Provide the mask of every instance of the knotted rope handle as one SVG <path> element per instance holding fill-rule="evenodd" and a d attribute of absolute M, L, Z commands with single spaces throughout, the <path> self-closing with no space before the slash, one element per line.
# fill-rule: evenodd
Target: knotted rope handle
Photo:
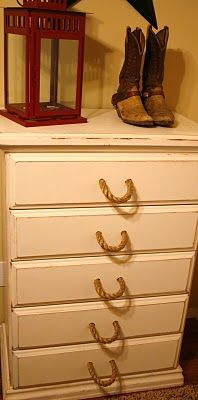
<path fill-rule="evenodd" d="M 111 252 L 118 252 L 122 250 L 123 250 L 126 245 L 128 241 L 128 235 L 126 231 L 122 231 L 121 233 L 122 239 L 119 245 L 117 246 L 111 246 L 107 244 L 103 236 L 101 231 L 97 231 L 96 234 L 96 238 L 98 243 L 103 250 Z"/>
<path fill-rule="evenodd" d="M 120 286 L 120 288 L 118 291 L 118 292 L 111 294 L 107 293 L 103 288 L 100 279 L 98 279 L 94 280 L 94 283 L 95 289 L 98 295 L 102 298 L 108 300 L 114 300 L 121 297 L 124 293 L 126 289 L 126 287 L 124 279 L 121 277 L 120 276 L 117 280 Z"/>
<path fill-rule="evenodd" d="M 93 363 L 91 362 L 90 362 L 87 364 L 88 368 L 88 370 L 92 378 L 98 385 L 102 387 L 106 387 L 112 385 L 115 381 L 118 375 L 118 370 L 116 364 L 114 360 L 110 360 L 109 362 L 111 366 L 112 370 L 112 376 L 108 379 L 104 380 L 104 379 L 99 378 L 94 367 Z"/>
<path fill-rule="evenodd" d="M 101 190 L 105 196 L 110 202 L 119 204 L 127 202 L 132 197 L 133 193 L 133 183 L 131 179 L 127 179 L 125 182 L 127 187 L 127 191 L 125 195 L 122 197 L 117 197 L 112 194 L 105 180 L 101 178 L 99 181 L 99 183 Z"/>
<path fill-rule="evenodd" d="M 101 336 L 100 335 L 96 329 L 95 325 L 94 323 L 90 323 L 89 326 L 91 333 L 95 340 L 99 343 L 105 344 L 109 344 L 117 340 L 120 335 L 120 327 L 118 321 L 114 321 L 113 324 L 115 333 L 114 333 L 112 337 L 108 338 L 105 338 Z"/>

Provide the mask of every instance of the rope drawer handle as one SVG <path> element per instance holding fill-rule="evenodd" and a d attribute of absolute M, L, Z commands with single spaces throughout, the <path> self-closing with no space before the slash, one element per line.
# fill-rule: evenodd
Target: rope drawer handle
<path fill-rule="evenodd" d="M 118 321 L 114 321 L 113 324 L 114 330 L 115 332 L 112 337 L 108 338 L 105 338 L 101 336 L 100 335 L 96 329 L 95 325 L 94 323 L 90 323 L 89 326 L 91 333 L 95 340 L 99 343 L 105 344 L 109 344 L 117 340 L 120 335 L 120 327 Z"/>
<path fill-rule="evenodd" d="M 125 182 L 127 187 L 127 191 L 125 195 L 122 197 L 117 197 L 112 194 L 105 180 L 101 178 L 99 181 L 99 183 L 101 190 L 105 196 L 110 202 L 119 204 L 124 203 L 130 200 L 133 194 L 133 183 L 131 179 L 127 179 Z"/>
<path fill-rule="evenodd" d="M 115 381 L 118 375 L 118 371 L 117 366 L 114 360 L 110 360 L 109 362 L 111 366 L 112 370 L 112 376 L 108 379 L 104 380 L 98 377 L 96 371 L 92 362 L 90 362 L 87 364 L 88 368 L 88 370 L 92 378 L 98 385 L 102 387 L 106 387 L 112 385 Z"/>
<path fill-rule="evenodd" d="M 120 276 L 117 280 L 120 286 L 120 288 L 118 291 L 118 292 L 111 294 L 107 293 L 103 288 L 100 279 L 98 279 L 94 280 L 94 283 L 95 289 L 99 296 L 104 299 L 109 300 L 114 300 L 121 297 L 124 293 L 126 289 L 126 285 L 124 279 L 121 277 Z"/>
<path fill-rule="evenodd" d="M 126 231 L 122 231 L 121 234 L 122 239 L 119 245 L 117 246 L 111 246 L 107 244 L 103 236 L 101 231 L 97 231 L 96 234 L 96 238 L 98 243 L 103 250 L 111 252 L 118 252 L 122 250 L 123 250 L 126 245 L 128 241 L 128 235 Z"/>

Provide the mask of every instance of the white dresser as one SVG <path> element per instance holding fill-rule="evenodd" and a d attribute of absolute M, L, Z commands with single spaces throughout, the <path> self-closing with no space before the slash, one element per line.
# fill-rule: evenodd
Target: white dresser
<path fill-rule="evenodd" d="M 114 110 L 87 111 L 88 124 L 35 128 L 24 128 L 0 117 L 0 146 L 4 153 L 3 159 L 4 224 L 6 279 L 5 323 L 3 327 L 2 356 L 3 389 L 5 400 L 55 399 L 66 400 L 83 399 L 111 394 L 183 385 L 183 374 L 178 362 L 192 279 L 197 246 L 198 206 L 198 124 L 176 115 L 177 128 L 139 128 L 121 123 Z"/>

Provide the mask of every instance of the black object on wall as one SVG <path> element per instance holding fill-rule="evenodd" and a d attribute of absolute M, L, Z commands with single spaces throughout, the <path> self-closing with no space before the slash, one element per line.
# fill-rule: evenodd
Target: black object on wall
<path fill-rule="evenodd" d="M 155 11 L 153 3 L 153 0 L 127 0 L 148 22 L 155 28 L 158 29 Z"/>
<path fill-rule="evenodd" d="M 153 0 L 127 0 L 129 4 L 133 7 L 150 23 L 154 28 L 158 29 L 155 11 L 153 3 Z M 67 0 L 68 7 L 69 6 L 71 6 L 81 1 L 82 0 Z"/>

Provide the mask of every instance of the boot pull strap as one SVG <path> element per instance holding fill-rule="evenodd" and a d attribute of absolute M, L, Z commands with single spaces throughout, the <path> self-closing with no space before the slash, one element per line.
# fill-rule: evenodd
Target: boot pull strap
<path fill-rule="evenodd" d="M 120 91 L 119 91 L 112 96 L 112 104 L 115 108 L 117 105 L 117 103 L 124 100 L 134 96 L 137 97 L 137 96 L 140 97 L 140 95 L 141 95 L 139 90 L 129 89 L 130 90 Z"/>
<path fill-rule="evenodd" d="M 132 90 L 127 90 L 126 92 L 127 98 L 134 96 L 140 96 L 140 91 L 138 90 L 130 89 Z"/>

